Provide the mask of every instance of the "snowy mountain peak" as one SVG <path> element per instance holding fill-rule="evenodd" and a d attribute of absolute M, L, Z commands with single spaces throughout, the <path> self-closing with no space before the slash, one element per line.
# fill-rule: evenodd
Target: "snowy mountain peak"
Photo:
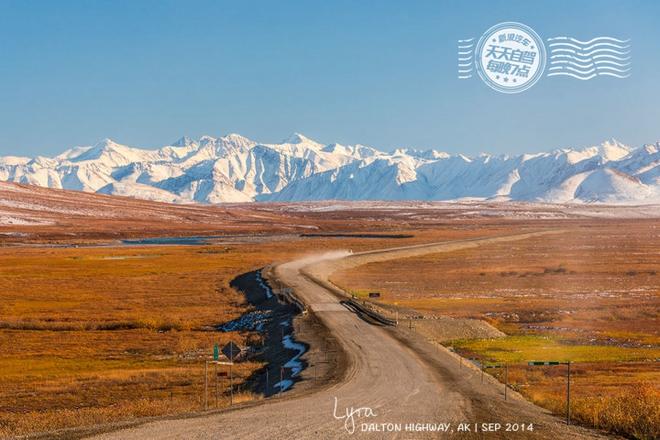
<path fill-rule="evenodd" d="M 654 144 L 648 144 L 644 145 L 644 149 L 647 153 L 652 154 L 656 153 L 660 151 L 660 141 Z"/>
<path fill-rule="evenodd" d="M 581 149 L 566 148 L 564 149 L 556 150 L 556 154 L 565 156 L 569 162 L 574 164 L 587 159 L 599 159 L 603 162 L 614 161 L 620 160 L 629 154 L 632 150 L 631 148 L 612 138 L 609 140 L 604 142 L 599 145 Z"/>
<path fill-rule="evenodd" d="M 122 156 L 128 152 L 129 148 L 119 144 L 108 138 L 105 138 L 79 155 L 70 159 L 77 162 L 91 160 L 98 160 L 105 156 L 115 155 L 116 156 Z M 123 157 L 129 162 L 132 161 L 127 157 Z"/>
<path fill-rule="evenodd" d="M 300 144 L 304 144 L 312 146 L 322 146 L 319 143 L 299 133 L 295 132 L 292 134 L 281 143 L 286 144 L 293 144 L 297 145 Z"/>
<path fill-rule="evenodd" d="M 255 142 L 248 138 L 238 134 L 232 133 L 221 138 L 225 143 L 229 143 L 237 146 L 245 148 L 249 148 L 257 144 Z"/>
<path fill-rule="evenodd" d="M 183 136 L 180 138 L 172 144 L 172 146 L 179 147 L 187 147 L 195 143 L 194 142 L 193 140 L 187 136 Z"/>
<path fill-rule="evenodd" d="M 393 154 L 403 156 L 407 155 L 424 159 L 445 159 L 451 156 L 447 153 L 435 150 L 421 150 L 410 148 L 397 148 Z"/>
<path fill-rule="evenodd" d="M 628 155 L 632 150 L 632 149 L 613 138 L 609 140 L 602 143 L 598 148 L 598 153 L 607 161 L 614 161 L 619 160 Z"/>
<path fill-rule="evenodd" d="M 153 150 L 128 147 L 106 138 L 93 146 L 74 147 L 52 158 L 0 157 L 0 180 L 180 203 L 191 202 L 211 203 L 261 201 L 290 201 L 336 199 L 357 200 L 375 199 L 392 200 L 450 200 L 466 198 L 479 199 L 539 201 L 549 202 L 660 203 L 660 143 L 648 144 L 638 149 L 633 149 L 613 139 L 596 146 L 580 149 L 565 148 L 551 152 L 509 156 L 484 154 L 474 157 L 437 151 L 402 148 L 390 153 L 362 145 L 321 144 L 296 132 L 281 143 L 259 143 L 238 134 L 230 134 L 220 137 L 204 136 L 196 140 L 184 136 L 172 145 Z"/>
<path fill-rule="evenodd" d="M 126 147 L 122 145 L 109 138 L 104 138 L 96 144 L 94 145 L 93 149 L 102 150 L 108 150 L 120 148 L 124 147 Z"/>

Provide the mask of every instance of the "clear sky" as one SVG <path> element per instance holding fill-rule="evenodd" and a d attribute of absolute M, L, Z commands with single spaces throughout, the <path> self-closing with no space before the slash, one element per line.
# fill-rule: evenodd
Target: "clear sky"
<path fill-rule="evenodd" d="M 612 137 L 633 145 L 660 140 L 660 1 L 373 1 L 100 1 L 70 1 L 0 0 L 0 155 L 52 155 L 72 146 L 93 144 L 106 136 L 128 145 L 155 147 L 169 144 L 181 136 L 222 135 L 233 131 L 263 142 L 278 142 L 296 130 L 322 142 L 361 143 L 387 150 L 403 145 L 472 154 L 532 152 L 567 146 L 589 146 Z M 625 80 L 603 77 L 584 82 L 568 78 L 544 77 L 527 92 L 511 96 L 492 91 L 476 77 L 464 82 L 456 78 L 456 40 L 481 35 L 487 28 L 501 21 L 519 21 L 532 27 L 543 38 L 566 34 L 584 40 L 603 35 L 632 39 L 632 77 Z"/>

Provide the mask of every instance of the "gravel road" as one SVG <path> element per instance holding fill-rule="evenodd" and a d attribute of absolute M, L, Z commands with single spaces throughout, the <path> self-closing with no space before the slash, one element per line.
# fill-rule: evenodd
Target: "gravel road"
<path fill-rule="evenodd" d="M 407 330 L 381 327 L 364 322 L 341 305 L 337 296 L 321 283 L 335 270 L 372 261 L 449 251 L 505 240 L 511 241 L 529 238 L 529 233 L 514 236 L 459 241 L 378 251 L 348 256 L 336 253 L 314 259 L 297 260 L 275 267 L 275 276 L 284 284 L 290 286 L 318 317 L 343 347 L 347 360 L 343 378 L 339 382 L 296 397 L 294 391 L 290 398 L 270 399 L 259 405 L 195 418 L 154 421 L 132 428 L 97 435 L 96 439 L 331 439 L 346 438 L 397 439 L 449 438 L 492 439 L 581 439 L 604 438 L 596 432 L 566 425 L 562 420 L 527 402 L 515 393 L 509 391 L 508 401 L 503 400 L 503 386 L 488 376 L 482 385 L 479 370 L 460 364 L 456 355 L 427 341 Z M 469 432 L 459 431 L 461 422 L 470 428 Z M 365 427 L 378 430 L 365 432 Z M 313 274 L 313 280 L 306 274 Z"/>

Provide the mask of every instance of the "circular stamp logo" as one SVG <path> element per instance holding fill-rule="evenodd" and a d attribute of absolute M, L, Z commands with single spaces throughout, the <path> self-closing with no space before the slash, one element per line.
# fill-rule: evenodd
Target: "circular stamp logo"
<path fill-rule="evenodd" d="M 523 24 L 512 22 L 504 22 L 496 25 L 487 30 L 480 39 L 475 50 L 474 59 L 476 70 L 483 81 L 494 90 L 504 93 L 519 93 L 531 87 L 540 79 L 544 71 L 546 63 L 546 51 L 542 39 L 530 28 Z"/>

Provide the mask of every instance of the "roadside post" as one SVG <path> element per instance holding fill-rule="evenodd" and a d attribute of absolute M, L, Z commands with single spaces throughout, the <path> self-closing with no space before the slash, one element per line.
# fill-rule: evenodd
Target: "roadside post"
<path fill-rule="evenodd" d="M 507 399 L 508 379 L 508 364 L 505 364 L 505 381 L 504 396 L 505 402 Z"/>
<path fill-rule="evenodd" d="M 569 360 L 567 363 L 567 406 L 566 410 L 567 414 L 567 425 L 571 425 L 570 416 L 570 371 L 571 363 Z"/>
<path fill-rule="evenodd" d="M 229 370 L 230 390 L 230 406 L 233 405 L 233 387 L 232 370 L 233 362 L 231 361 L 229 362 L 217 361 L 215 366 L 220 365 L 225 365 L 229 366 Z M 219 373 L 218 374 L 216 369 L 216 382 L 218 376 L 222 376 L 226 377 L 228 373 L 224 372 Z M 217 397 L 218 390 L 217 385 L 216 388 L 216 395 Z"/>
<path fill-rule="evenodd" d="M 218 363 L 214 361 L 214 366 L 215 386 L 215 406 L 217 409 L 219 405 L 218 384 Z"/>
<path fill-rule="evenodd" d="M 507 400 L 508 376 L 508 365 L 506 364 L 494 364 L 490 365 L 482 365 L 482 384 L 483 382 L 483 369 L 486 368 L 504 369 L 505 370 L 504 375 L 504 399 Z"/>
<path fill-rule="evenodd" d="M 217 362 L 221 365 L 229 365 L 230 395 L 230 406 L 233 405 L 233 371 L 232 369 L 234 361 L 233 361 L 235 354 L 240 354 L 242 349 L 232 341 L 230 341 L 222 348 L 222 352 L 229 360 L 229 362 Z"/>
<path fill-rule="evenodd" d="M 473 357 L 468 358 L 468 359 L 471 363 L 479 368 L 481 375 L 481 383 L 483 383 L 483 365 L 482 361 L 479 358 Z"/>
<path fill-rule="evenodd" d="M 570 394 L 570 385 L 571 365 L 570 361 L 563 362 L 557 361 L 529 361 L 528 364 L 530 366 L 548 366 L 565 365 L 567 366 L 566 385 L 566 420 L 567 426 L 571 424 Z"/>
<path fill-rule="evenodd" d="M 205 360 L 204 377 L 204 410 L 207 411 L 208 409 L 208 360 Z"/>
<path fill-rule="evenodd" d="M 483 362 L 480 358 L 470 357 L 472 358 L 467 359 L 474 364 L 472 365 L 478 366 L 478 367 L 480 371 L 480 378 L 481 384 L 483 384 L 484 376 L 484 367 Z"/>
<path fill-rule="evenodd" d="M 218 374 L 217 367 L 219 359 L 219 347 L 217 343 L 215 343 L 213 349 L 214 372 L 215 380 L 215 403 L 216 409 L 218 406 Z M 207 364 L 208 366 L 208 361 Z"/>

